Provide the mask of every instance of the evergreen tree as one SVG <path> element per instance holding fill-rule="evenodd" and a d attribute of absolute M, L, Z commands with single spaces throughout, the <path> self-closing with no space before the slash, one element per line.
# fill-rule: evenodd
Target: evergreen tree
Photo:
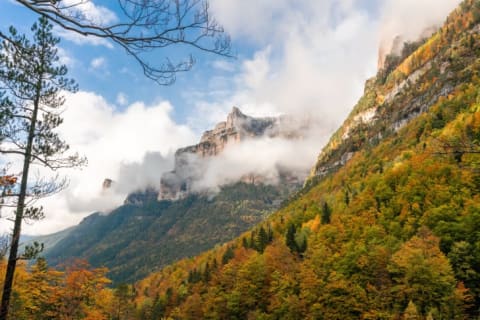
<path fill-rule="evenodd" d="M 225 252 L 222 257 L 222 264 L 227 264 L 233 257 L 234 259 L 234 252 L 232 247 L 230 245 Z"/>
<path fill-rule="evenodd" d="M 292 224 L 289 224 L 286 235 L 286 243 L 287 247 L 289 247 L 292 252 L 296 252 L 298 251 L 298 247 L 296 242 L 295 239 L 296 229 L 295 225 L 291 223 Z"/>
<path fill-rule="evenodd" d="M 205 267 L 202 278 L 203 278 L 203 281 L 206 282 L 210 281 L 211 277 L 211 271 L 209 263 L 207 262 L 205 266 Z"/>
<path fill-rule="evenodd" d="M 25 35 L 19 35 L 13 27 L 10 28 L 9 40 L 4 40 L 0 47 L 0 88 L 4 88 L 3 97 L 0 103 L 0 113 L 6 125 L 2 127 L 2 139 L 5 143 L 0 146 L 0 153 L 13 157 L 20 156 L 23 162 L 20 184 L 10 196 L 10 205 L 16 207 L 14 218 L 14 226 L 4 284 L 0 314 L 0 320 L 6 320 L 9 307 L 16 264 L 19 258 L 31 258 L 41 250 L 41 246 L 31 247 L 26 251 L 26 255 L 18 256 L 18 249 L 23 219 L 36 220 L 43 218 L 43 210 L 30 205 L 32 200 L 57 192 L 65 186 L 66 180 L 40 178 L 34 181 L 28 177 L 32 165 L 40 165 L 54 170 L 59 168 L 79 165 L 83 161 L 77 156 L 63 156 L 69 148 L 54 130 L 63 122 L 60 116 L 65 99 L 60 92 L 67 91 L 75 91 L 77 88 L 73 80 L 65 78 L 67 71 L 66 67 L 57 63 L 59 59 L 56 47 L 60 40 L 52 35 L 52 26 L 46 18 L 41 18 L 31 28 L 33 35 L 31 42 Z"/>
<path fill-rule="evenodd" d="M 350 197 L 349 192 L 347 189 L 345 192 L 344 201 L 345 199 L 345 204 L 348 206 L 350 203 Z"/>
<path fill-rule="evenodd" d="M 322 213 L 321 220 L 322 224 L 329 224 L 331 219 L 331 209 L 328 204 L 327 202 L 324 202 L 322 209 Z"/>
<path fill-rule="evenodd" d="M 242 240 L 242 246 L 247 249 L 250 247 L 248 241 L 246 237 L 243 237 Z"/>
<path fill-rule="evenodd" d="M 262 227 L 261 226 L 257 235 L 256 242 L 256 250 L 262 254 L 266 247 L 269 242 L 268 237 L 268 235 L 264 228 Z"/>

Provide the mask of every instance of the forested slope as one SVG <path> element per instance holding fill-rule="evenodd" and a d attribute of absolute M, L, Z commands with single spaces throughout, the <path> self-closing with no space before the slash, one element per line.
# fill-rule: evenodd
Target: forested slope
<path fill-rule="evenodd" d="M 184 199 L 176 201 L 157 201 L 156 195 L 136 204 L 126 204 L 112 211 L 108 215 L 97 213 L 90 215 L 51 248 L 46 251 L 46 257 L 50 265 L 61 265 L 77 258 L 87 259 L 94 267 L 109 267 L 108 275 L 115 283 L 132 282 L 144 277 L 153 271 L 182 258 L 195 255 L 232 239 L 266 218 L 286 197 L 291 187 L 260 185 L 238 183 L 233 185 L 223 187 L 219 193 L 214 196 L 202 195 L 191 195 Z"/>
<path fill-rule="evenodd" d="M 158 319 L 163 316 L 178 319 L 461 319 L 477 317 L 480 304 L 480 101 L 480 26 L 480 1 L 467 0 L 450 16 L 441 30 L 402 57 L 390 57 L 386 68 L 367 83 L 365 95 L 321 154 L 307 185 L 291 202 L 256 228 L 228 244 L 191 259 L 181 261 L 151 275 L 137 284 L 135 301 L 140 319 Z"/>

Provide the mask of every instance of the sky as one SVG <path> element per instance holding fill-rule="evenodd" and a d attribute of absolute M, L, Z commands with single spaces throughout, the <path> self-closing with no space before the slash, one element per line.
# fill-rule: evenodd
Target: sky
<path fill-rule="evenodd" d="M 315 123 L 315 128 L 304 142 L 296 146 L 284 141 L 260 141 L 234 149 L 224 157 L 226 161 L 215 167 L 219 173 L 235 166 L 239 175 L 246 169 L 238 159 L 260 159 L 248 163 L 249 168 L 259 166 L 268 171 L 282 161 L 306 169 L 310 168 L 329 137 L 341 124 L 362 94 L 365 81 L 375 75 L 380 44 L 389 44 L 396 35 L 403 35 L 406 40 L 414 40 L 427 27 L 441 24 L 449 13 L 459 4 L 460 0 L 211 0 L 209 8 L 231 37 L 236 58 L 227 58 L 190 50 L 197 60 L 193 70 L 178 75 L 176 83 L 170 86 L 160 86 L 144 76 L 139 65 L 119 47 L 105 40 L 75 36 L 59 28 L 54 31 L 60 37 L 59 52 L 61 60 L 69 69 L 69 75 L 78 82 L 80 90 L 74 94 L 67 94 L 63 124 L 58 130 L 73 149 L 88 158 L 88 166 L 78 170 L 66 170 L 62 173 L 70 179 L 66 190 L 41 202 L 47 212 L 44 220 L 23 226 L 24 233 L 34 235 L 54 232 L 75 224 L 94 211 L 107 211 L 121 204 L 129 192 L 158 182 L 162 173 L 172 169 L 174 150 L 198 142 L 203 131 L 210 129 L 218 122 L 224 120 L 234 105 L 251 116 L 270 116 L 292 114 Z M 26 34 L 37 17 L 32 12 L 10 0 L 0 0 L 0 30 L 5 31 L 11 24 Z M 92 0 L 80 8 L 84 15 L 105 23 L 116 22 L 120 16 L 115 1 Z M 115 192 L 102 191 L 102 182 L 106 177 L 118 182 Z M 168 50 L 169 57 L 176 57 L 190 51 L 186 48 Z M 0 233 L 11 228 L 4 215 L 0 220 Z M 151 59 L 162 59 L 167 52 L 161 50 L 150 53 Z M 209 172 L 209 180 L 222 181 L 215 172 Z"/>

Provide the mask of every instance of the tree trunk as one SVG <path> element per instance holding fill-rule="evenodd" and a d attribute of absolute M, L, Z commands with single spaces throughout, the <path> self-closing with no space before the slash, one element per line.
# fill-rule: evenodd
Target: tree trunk
<path fill-rule="evenodd" d="M 28 136 L 27 145 L 25 151 L 20 191 L 18 199 L 17 208 L 15 214 L 15 219 L 8 262 L 6 272 L 2 296 L 0 312 L 0 320 L 7 320 L 14 277 L 16 267 L 19 243 L 21 232 L 21 227 L 25 208 L 25 204 L 27 189 L 29 168 L 30 166 L 33 141 L 35 134 L 35 127 L 38 115 L 41 81 L 39 81 L 34 102 L 34 109 L 32 114 L 31 123 Z"/>

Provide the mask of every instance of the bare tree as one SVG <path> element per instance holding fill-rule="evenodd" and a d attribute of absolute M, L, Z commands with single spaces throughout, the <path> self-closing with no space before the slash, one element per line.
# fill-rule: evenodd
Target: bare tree
<path fill-rule="evenodd" d="M 154 64 L 146 55 L 153 50 L 182 45 L 198 50 L 228 57 L 232 56 L 230 39 L 222 27 L 211 15 L 208 0 L 122 0 L 112 1 L 116 6 L 118 15 L 114 22 L 106 21 L 99 21 L 81 10 L 88 4 L 92 5 L 90 0 L 15 0 L 20 4 L 38 14 L 44 16 L 57 25 L 64 29 L 81 36 L 92 37 L 109 40 L 121 47 L 139 63 L 145 75 L 162 85 L 169 85 L 175 81 L 177 73 L 190 70 L 195 61 L 191 54 L 186 57 L 177 61 L 172 61 L 167 57 Z M 0 32 L 0 36 L 8 40 L 8 36 Z"/>
<path fill-rule="evenodd" d="M 80 165 L 86 161 L 75 154 L 67 154 L 69 147 L 59 136 L 55 130 L 62 122 L 61 113 L 65 99 L 62 94 L 65 91 L 76 91 L 77 87 L 73 80 L 66 78 L 67 68 L 58 64 L 57 45 L 60 40 L 52 35 L 52 25 L 45 16 L 32 26 L 32 38 L 20 34 L 12 27 L 8 36 L 0 45 L 0 87 L 4 91 L 0 101 L 0 114 L 2 118 L 0 154 L 10 157 L 20 157 L 23 165 L 18 174 L 20 180 L 18 185 L 16 176 L 4 175 L 2 183 L 8 192 L 2 196 L 2 200 L 10 199 L 1 206 L 13 206 L 15 210 L 13 217 L 14 226 L 9 248 L 9 255 L 2 296 L 0 312 L 0 320 L 6 320 L 8 312 L 17 260 L 31 258 L 38 254 L 43 248 L 37 243 L 26 248 L 24 253 L 19 255 L 18 250 L 23 220 L 38 220 L 44 217 L 43 208 L 33 206 L 35 200 L 52 194 L 65 187 L 67 181 L 56 175 L 50 178 L 31 174 L 34 166 L 46 167 L 52 170 Z"/>
<path fill-rule="evenodd" d="M 467 136 L 463 136 L 459 137 L 439 138 L 434 139 L 434 149 L 439 150 L 432 153 L 436 155 L 452 155 L 457 163 L 461 163 L 463 155 L 472 154 L 480 154 L 480 145 L 472 141 Z"/>

